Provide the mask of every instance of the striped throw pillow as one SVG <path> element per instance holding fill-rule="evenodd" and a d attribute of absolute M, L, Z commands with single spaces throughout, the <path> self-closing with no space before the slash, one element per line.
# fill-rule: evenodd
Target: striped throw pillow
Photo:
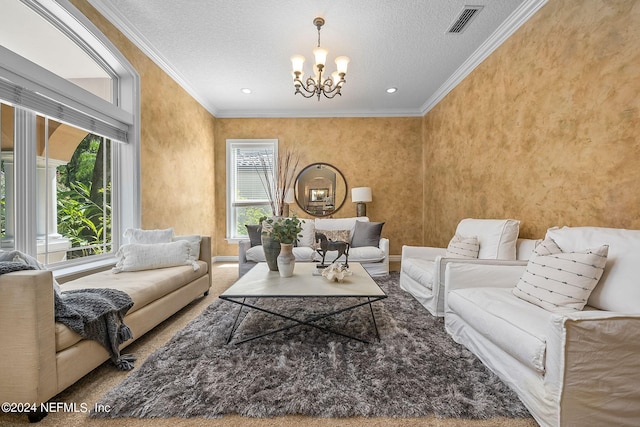
<path fill-rule="evenodd" d="M 476 236 L 468 237 L 463 237 L 456 233 L 449 243 L 447 248 L 445 257 L 450 258 L 463 258 L 474 259 L 478 258 L 479 250 L 480 248 L 478 239 Z"/>
<path fill-rule="evenodd" d="M 564 252 L 552 239 L 548 238 L 537 246 L 529 261 L 526 269 L 513 291 L 516 296 L 552 312 L 563 313 L 580 311 L 584 308 L 591 293 L 596 286 L 603 273 L 606 264 L 609 245 L 577 252 Z"/>

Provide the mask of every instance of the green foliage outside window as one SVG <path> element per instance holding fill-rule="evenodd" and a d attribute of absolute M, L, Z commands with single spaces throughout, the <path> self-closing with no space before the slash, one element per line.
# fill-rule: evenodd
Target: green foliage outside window
<path fill-rule="evenodd" d="M 105 149 L 108 161 L 110 154 L 109 142 L 98 136 L 89 133 L 78 146 L 69 162 L 65 165 L 58 168 L 57 190 L 58 218 L 58 232 L 71 241 L 73 248 L 83 248 L 79 250 L 70 250 L 67 258 L 75 258 L 104 252 L 109 250 L 108 246 L 111 241 L 111 189 L 110 168 L 103 170 L 103 153 Z M 104 181 L 108 183 L 106 190 L 103 185 Z M 107 178 L 103 179 L 106 172 Z"/>
<path fill-rule="evenodd" d="M 237 228 L 237 235 L 242 236 L 248 236 L 247 230 L 244 224 L 250 225 L 259 224 L 259 219 L 266 216 L 271 216 L 271 210 L 270 206 L 266 205 L 264 206 L 255 206 L 243 207 L 237 208 L 237 222 L 236 220 Z"/>

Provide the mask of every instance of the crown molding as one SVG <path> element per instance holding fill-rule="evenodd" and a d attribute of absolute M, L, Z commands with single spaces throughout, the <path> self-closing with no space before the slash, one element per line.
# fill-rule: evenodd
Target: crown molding
<path fill-rule="evenodd" d="M 424 115 L 419 109 L 414 110 L 399 110 L 355 111 L 332 111 L 320 112 L 295 110 L 261 111 L 239 110 L 219 110 L 215 118 L 324 118 L 349 117 L 353 118 L 362 117 L 421 117 Z"/>
<path fill-rule="evenodd" d="M 294 110 L 290 111 L 275 111 L 271 112 L 238 110 L 219 110 L 199 94 L 188 82 L 140 32 L 107 0 L 87 0 L 90 4 L 107 19 L 155 63 L 170 76 L 212 115 L 219 118 L 283 118 L 362 117 L 407 117 L 424 116 L 473 71 L 478 66 L 541 8 L 546 4 L 548 0 L 525 0 L 494 32 L 447 80 L 418 110 L 392 111 L 364 111 L 358 112 L 350 111 L 319 113 L 307 113 Z"/>
<path fill-rule="evenodd" d="M 217 109 L 198 93 L 188 82 L 164 57 L 141 33 L 137 31 L 127 18 L 123 15 L 107 0 L 87 0 L 91 5 L 119 30 L 133 43 L 157 65 L 171 77 L 213 116 L 217 116 Z"/>
<path fill-rule="evenodd" d="M 425 103 L 421 109 L 421 114 L 424 115 L 434 107 L 478 66 L 516 31 L 535 14 L 538 10 L 546 4 L 548 0 L 527 0 L 520 5 L 494 32 L 447 80 Z"/>

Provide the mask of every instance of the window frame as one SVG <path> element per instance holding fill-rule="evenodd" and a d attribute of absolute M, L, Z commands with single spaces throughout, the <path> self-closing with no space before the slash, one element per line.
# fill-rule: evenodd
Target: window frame
<path fill-rule="evenodd" d="M 77 43 L 100 65 L 114 75 L 113 86 L 113 103 L 108 102 L 5 48 L 0 60 L 0 78 L 45 96 L 65 107 L 78 110 L 111 124 L 126 124 L 127 143 L 117 143 L 112 138 L 112 238 L 113 250 L 112 254 L 96 255 L 67 261 L 50 266 L 57 278 L 114 263 L 115 253 L 122 244 L 121 237 L 126 228 L 139 227 L 141 222 L 140 149 L 140 78 L 135 69 L 111 42 L 95 25 L 67 0 L 21 0 Z M 22 230 L 16 229 L 16 248 L 36 257 L 35 223 L 31 211 L 35 205 L 35 165 L 15 181 L 15 193 L 29 195 L 26 200 L 21 202 L 29 218 Z M 10 100 L 4 100 L 14 105 Z"/>
<path fill-rule="evenodd" d="M 235 219 L 235 214 L 234 207 L 241 206 L 271 206 L 267 198 L 264 202 L 250 202 L 236 201 L 235 198 L 237 187 L 236 167 L 233 154 L 236 147 L 242 147 L 247 148 L 252 147 L 269 149 L 273 149 L 274 161 L 273 174 L 273 183 L 275 180 L 275 174 L 277 169 L 278 151 L 278 139 L 226 139 L 226 242 L 237 245 L 240 241 L 249 239 L 248 237 L 236 235 L 237 225 Z"/>

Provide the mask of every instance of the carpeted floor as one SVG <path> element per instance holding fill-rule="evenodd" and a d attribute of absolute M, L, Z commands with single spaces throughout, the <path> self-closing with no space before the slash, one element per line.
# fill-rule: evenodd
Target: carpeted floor
<path fill-rule="evenodd" d="M 156 419 L 125 418 L 119 419 L 90 419 L 86 413 L 61 412 L 50 414 L 39 424 L 43 426 L 78 426 L 89 425 L 128 426 L 251 426 L 302 426 L 306 425 L 321 426 L 421 426 L 536 426 L 532 418 L 493 418 L 486 420 L 471 420 L 455 418 L 441 418 L 430 417 L 408 418 L 378 417 L 320 418 L 296 415 L 267 418 L 257 418 L 227 415 L 219 419 L 195 418 L 184 419 L 178 418 Z M 135 369 L 130 372 L 117 371 L 107 362 L 56 397 L 53 401 L 82 404 L 92 407 L 106 393 L 136 371 L 153 351 L 163 346 L 175 333 L 183 328 L 213 302 L 218 301 L 217 295 L 225 289 L 237 279 L 237 264 L 215 264 L 213 272 L 214 281 L 212 291 L 209 296 L 196 301 L 128 347 L 126 351 L 135 353 L 139 358 Z M 26 417 L 3 413 L 0 417 L 0 426 L 27 425 Z"/>

